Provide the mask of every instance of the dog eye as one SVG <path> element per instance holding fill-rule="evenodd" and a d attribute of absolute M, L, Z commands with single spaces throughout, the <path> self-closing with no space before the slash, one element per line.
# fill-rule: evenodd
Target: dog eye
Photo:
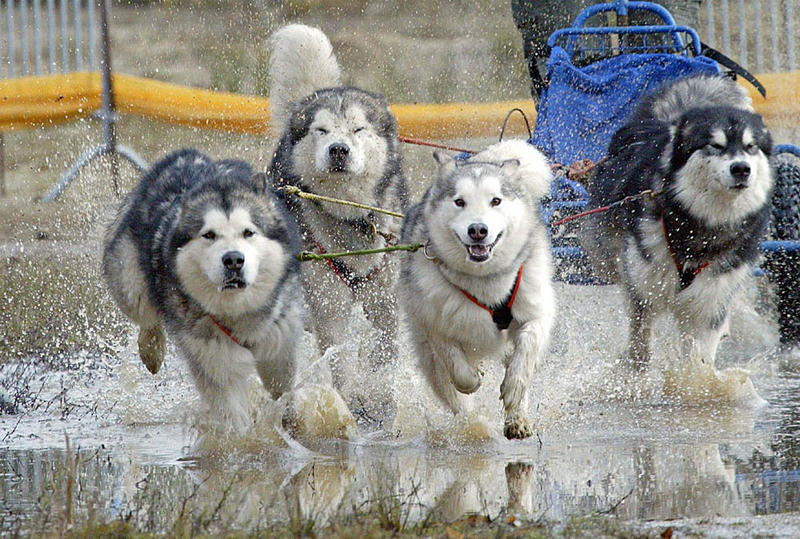
<path fill-rule="evenodd" d="M 500 204 L 502 200 L 500 198 L 496 197 L 493 197 L 491 201 L 491 206 L 495 207 L 496 206 L 500 205 Z"/>
<path fill-rule="evenodd" d="M 454 204 L 458 207 L 462 208 L 465 207 L 466 204 L 464 200 L 460 198 L 454 200 Z"/>
<path fill-rule="evenodd" d="M 255 233 L 253 230 L 249 229 L 245 229 L 243 232 L 243 237 L 245 238 L 249 238 L 255 235 Z"/>
<path fill-rule="evenodd" d="M 319 127 L 315 129 L 319 134 L 324 135 L 328 134 L 329 131 L 328 130 L 324 128 Z"/>
<path fill-rule="evenodd" d="M 748 153 L 756 153 L 759 149 L 757 144 L 755 143 L 750 143 L 745 148 Z"/>
<path fill-rule="evenodd" d="M 723 151 L 727 148 L 723 145 L 718 143 L 710 143 L 709 146 L 710 147 L 715 150 L 719 151 Z"/>
<path fill-rule="evenodd" d="M 365 130 L 365 128 L 364 127 L 360 127 L 353 130 L 353 134 L 357 134 Z"/>
<path fill-rule="evenodd" d="M 202 234 L 203 239 L 204 238 L 212 241 L 216 239 L 216 235 L 215 232 L 211 231 L 207 231 L 206 233 Z"/>

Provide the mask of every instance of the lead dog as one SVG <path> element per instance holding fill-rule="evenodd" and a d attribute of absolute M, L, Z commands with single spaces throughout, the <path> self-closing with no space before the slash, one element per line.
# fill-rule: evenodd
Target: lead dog
<path fill-rule="evenodd" d="M 249 419 L 245 380 L 256 371 L 274 399 L 291 388 L 295 371 L 295 349 L 303 330 L 298 261 L 299 238 L 292 220 L 279 200 L 265 186 L 264 175 L 254 177 L 250 166 L 238 160 L 214 161 L 195 150 L 184 150 L 168 155 L 150 169 L 126 199 L 105 236 L 103 256 L 103 275 L 118 306 L 140 329 L 138 344 L 141 359 L 154 374 L 161 366 L 166 348 L 165 330 L 185 358 L 202 398 L 224 425 L 240 431 L 246 427 Z"/>
<path fill-rule="evenodd" d="M 509 342 L 513 350 L 505 356 L 505 375 L 500 391 L 505 411 L 504 435 L 508 438 L 526 438 L 533 432 L 527 415 L 528 389 L 534 371 L 547 348 L 555 311 L 550 244 L 539 210 L 539 201 L 548 191 L 552 176 L 547 162 L 542 154 L 524 141 L 506 141 L 491 147 L 466 161 L 457 161 L 439 152 L 434 154 L 439 164 L 438 175 L 420 203 L 409 211 L 403 223 L 402 242 L 425 244 L 425 250 L 403 255 L 399 285 L 399 293 L 422 371 L 438 398 L 456 414 L 467 407 L 465 395 L 476 391 L 482 383 L 480 364 L 486 358 L 503 356 Z"/>
<path fill-rule="evenodd" d="M 661 195 L 643 198 L 590 218 L 582 228 L 581 241 L 599 272 L 624 287 L 630 308 L 629 362 L 637 369 L 644 369 L 650 358 L 650 343 L 654 320 L 661 313 L 670 312 L 678 323 L 683 355 L 713 366 L 720 338 L 726 327 L 731 299 L 752 272 L 759 256 L 758 243 L 766 230 L 773 177 L 768 159 L 773 145 L 761 117 L 753 113 L 749 98 L 739 85 L 727 78 L 703 76 L 679 80 L 644 98 L 629 122 L 617 132 L 610 143 L 607 160 L 599 165 L 590 187 L 590 207 L 599 207 L 649 189 Z"/>
<path fill-rule="evenodd" d="M 271 102 L 274 123 L 282 132 L 270 169 L 272 180 L 278 186 L 296 186 L 305 191 L 402 212 L 407 204 L 407 190 L 403 174 L 394 119 L 383 96 L 354 88 L 340 86 L 340 69 L 327 38 L 319 29 L 296 24 L 280 28 L 271 38 L 272 48 L 270 71 L 272 77 Z M 375 378 L 386 376 L 382 366 L 395 359 L 396 301 L 393 289 L 396 278 L 395 259 L 381 254 L 305 264 L 303 271 L 303 280 L 320 351 L 342 344 L 354 302 L 363 306 L 364 313 L 378 331 L 378 344 L 371 353 L 369 376 Z M 297 217 L 305 250 L 321 253 L 385 247 L 387 240 L 384 234 L 399 230 L 395 218 L 352 207 L 289 198 L 289 209 Z M 392 408 L 387 395 L 365 394 L 359 382 L 353 388 L 352 365 L 332 364 L 331 368 L 335 386 L 345 394 L 354 409 L 384 416 Z M 381 380 L 384 392 L 391 387 L 391 380 Z"/>

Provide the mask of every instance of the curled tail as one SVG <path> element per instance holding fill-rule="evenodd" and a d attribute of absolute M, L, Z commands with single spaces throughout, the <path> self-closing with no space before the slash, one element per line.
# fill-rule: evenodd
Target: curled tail
<path fill-rule="evenodd" d="M 515 139 L 500 142 L 490 146 L 474 156 L 469 160 L 499 162 L 514 159 L 519 160 L 519 166 L 516 170 L 515 175 L 536 201 L 548 194 L 553 176 L 547 158 L 531 144 L 523 140 Z"/>
<path fill-rule="evenodd" d="M 273 132 L 278 133 L 282 132 L 291 109 L 292 103 L 311 94 L 317 90 L 340 85 L 340 68 L 332 49 L 331 43 L 321 30 L 301 24 L 292 24 L 280 28 L 271 36 L 270 43 L 272 51 L 269 70 L 271 81 L 270 98 Z"/>

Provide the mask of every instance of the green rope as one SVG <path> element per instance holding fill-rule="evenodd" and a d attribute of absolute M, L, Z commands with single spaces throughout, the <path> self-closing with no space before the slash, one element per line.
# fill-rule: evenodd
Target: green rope
<path fill-rule="evenodd" d="M 332 253 L 319 254 L 303 251 L 298 254 L 299 261 L 325 260 L 349 256 L 367 255 L 397 251 L 404 251 L 415 252 L 423 247 L 423 244 L 418 243 L 414 244 L 404 244 L 389 246 L 382 248 L 369 249 Z"/>
<path fill-rule="evenodd" d="M 343 205 L 385 214 L 401 219 L 404 218 L 404 214 L 387 210 L 380 208 L 354 202 L 310 193 L 303 191 L 295 186 L 284 186 L 279 188 L 289 195 L 294 195 L 300 198 L 315 201 L 321 201 Z"/>

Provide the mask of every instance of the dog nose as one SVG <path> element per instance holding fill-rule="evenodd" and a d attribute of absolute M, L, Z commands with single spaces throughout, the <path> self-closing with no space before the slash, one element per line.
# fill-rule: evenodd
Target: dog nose
<path fill-rule="evenodd" d="M 244 264 L 245 260 L 244 254 L 238 251 L 230 251 L 225 253 L 222 257 L 222 261 L 224 266 L 227 270 L 236 271 L 241 270 Z"/>
<path fill-rule="evenodd" d="M 741 161 L 733 163 L 730 167 L 730 171 L 731 175 L 736 181 L 736 186 L 742 186 L 746 185 L 751 171 L 750 164 Z"/>
<path fill-rule="evenodd" d="M 488 231 L 488 227 L 483 223 L 474 223 L 469 225 L 468 230 L 468 234 L 471 239 L 475 241 L 480 241 L 486 238 Z"/>
<path fill-rule="evenodd" d="M 349 148 L 347 145 L 340 143 L 335 143 L 330 146 L 328 150 L 330 157 L 334 159 L 343 161 L 349 154 Z"/>

